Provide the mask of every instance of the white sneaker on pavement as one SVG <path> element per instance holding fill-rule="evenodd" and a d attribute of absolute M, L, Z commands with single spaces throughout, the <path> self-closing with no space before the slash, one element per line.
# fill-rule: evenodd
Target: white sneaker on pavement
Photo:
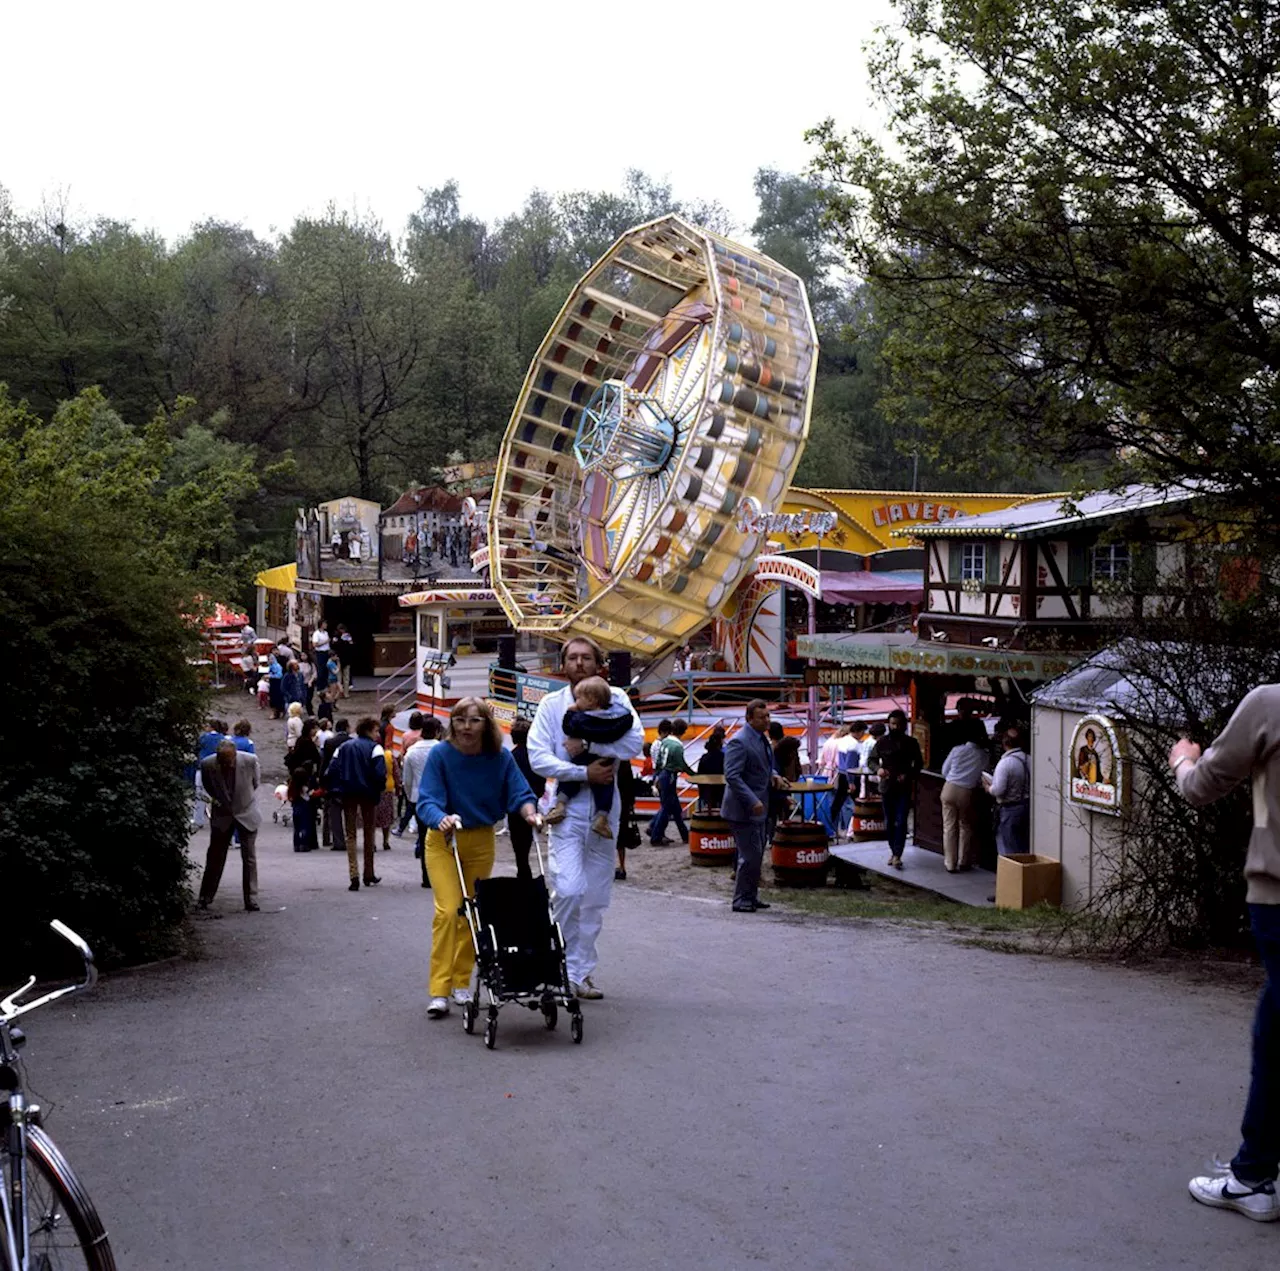
<path fill-rule="evenodd" d="M 1188 1189 L 1195 1200 L 1209 1206 L 1233 1209 L 1253 1220 L 1263 1222 L 1280 1220 L 1280 1201 L 1273 1182 L 1251 1185 L 1240 1182 L 1229 1169 L 1225 1174 L 1191 1178 Z"/>
<path fill-rule="evenodd" d="M 428 1017 L 432 1019 L 438 1019 L 447 1015 L 449 1011 L 449 1000 L 443 997 L 433 997 L 430 1001 L 427 1011 Z"/>
<path fill-rule="evenodd" d="M 471 988 L 455 988 L 452 993 L 452 999 L 455 1004 L 464 1005 L 473 1001 L 473 996 Z"/>
<path fill-rule="evenodd" d="M 572 985 L 576 997 L 586 1000 L 598 1000 L 604 997 L 603 992 L 594 985 L 590 976 L 587 976 L 582 983 Z"/>

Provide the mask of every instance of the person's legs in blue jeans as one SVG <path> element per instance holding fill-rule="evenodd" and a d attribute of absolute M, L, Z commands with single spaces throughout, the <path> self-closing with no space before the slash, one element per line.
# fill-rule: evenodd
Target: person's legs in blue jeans
<path fill-rule="evenodd" d="M 683 817 L 683 811 L 679 800 L 678 789 L 678 779 L 675 773 L 668 773 L 669 781 L 667 788 L 663 791 L 663 800 L 667 808 L 668 816 L 675 824 L 680 837 L 686 844 L 689 840 L 689 832 Z"/>
<path fill-rule="evenodd" d="M 1259 953 L 1267 978 L 1258 1003 L 1253 1030 L 1251 1085 L 1242 1124 L 1242 1144 L 1230 1167 L 1238 1181 L 1253 1185 L 1276 1180 L 1280 1169 L 1280 905 L 1249 905 L 1252 924 Z"/>
<path fill-rule="evenodd" d="M 688 842 L 688 833 L 678 800 L 675 774 L 665 771 L 657 774 L 655 782 L 660 804 L 659 812 L 650 823 L 649 835 L 651 843 L 658 844 L 663 838 L 669 821 L 674 820 L 681 837 L 684 841 Z"/>
<path fill-rule="evenodd" d="M 886 835 L 893 856 L 901 856 L 905 846 L 909 800 L 905 793 L 892 792 L 885 793 L 882 797 L 886 826 Z"/>

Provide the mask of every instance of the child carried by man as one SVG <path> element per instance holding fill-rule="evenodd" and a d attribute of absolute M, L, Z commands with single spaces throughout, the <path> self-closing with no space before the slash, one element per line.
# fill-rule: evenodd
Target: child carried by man
<path fill-rule="evenodd" d="M 590 743 L 613 743 L 625 736 L 632 726 L 632 713 L 628 708 L 614 709 L 609 684 L 602 677 L 592 676 L 580 681 L 574 690 L 574 708 L 565 713 L 562 723 L 568 753 L 573 762 L 586 766 L 600 758 L 589 750 Z M 614 784 L 588 783 L 595 811 L 590 824 L 593 833 L 606 838 L 613 837 L 609 820 L 614 798 Z M 556 800 L 546 819 L 553 824 L 565 820 L 569 800 L 579 793 L 583 783 L 575 781 L 563 782 L 557 784 Z"/>

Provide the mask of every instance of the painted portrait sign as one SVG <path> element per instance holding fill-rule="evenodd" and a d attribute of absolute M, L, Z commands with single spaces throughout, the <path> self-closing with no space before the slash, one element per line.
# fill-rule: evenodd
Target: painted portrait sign
<path fill-rule="evenodd" d="M 1119 814 L 1125 797 L 1123 752 L 1120 737 L 1114 723 L 1105 716 L 1089 715 L 1079 720 L 1073 731 L 1066 759 L 1067 795 L 1069 801 L 1102 813 Z"/>

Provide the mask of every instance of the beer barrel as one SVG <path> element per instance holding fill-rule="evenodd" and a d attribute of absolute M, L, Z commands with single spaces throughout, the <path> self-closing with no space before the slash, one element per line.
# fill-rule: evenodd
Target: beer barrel
<path fill-rule="evenodd" d="M 830 863 L 829 842 L 825 827 L 818 822 L 798 821 L 782 821 L 777 824 L 771 847 L 771 858 L 775 879 L 779 885 L 802 886 L 819 886 L 825 884 Z"/>
<path fill-rule="evenodd" d="M 882 802 L 878 799 L 859 799 L 854 802 L 853 816 L 850 825 L 851 840 L 860 842 L 881 839 L 887 834 Z"/>
<path fill-rule="evenodd" d="M 689 840 L 690 857 L 693 864 L 705 865 L 730 864 L 736 860 L 736 845 L 728 823 L 720 815 L 697 811 L 691 818 L 689 824 L 690 835 Z"/>

